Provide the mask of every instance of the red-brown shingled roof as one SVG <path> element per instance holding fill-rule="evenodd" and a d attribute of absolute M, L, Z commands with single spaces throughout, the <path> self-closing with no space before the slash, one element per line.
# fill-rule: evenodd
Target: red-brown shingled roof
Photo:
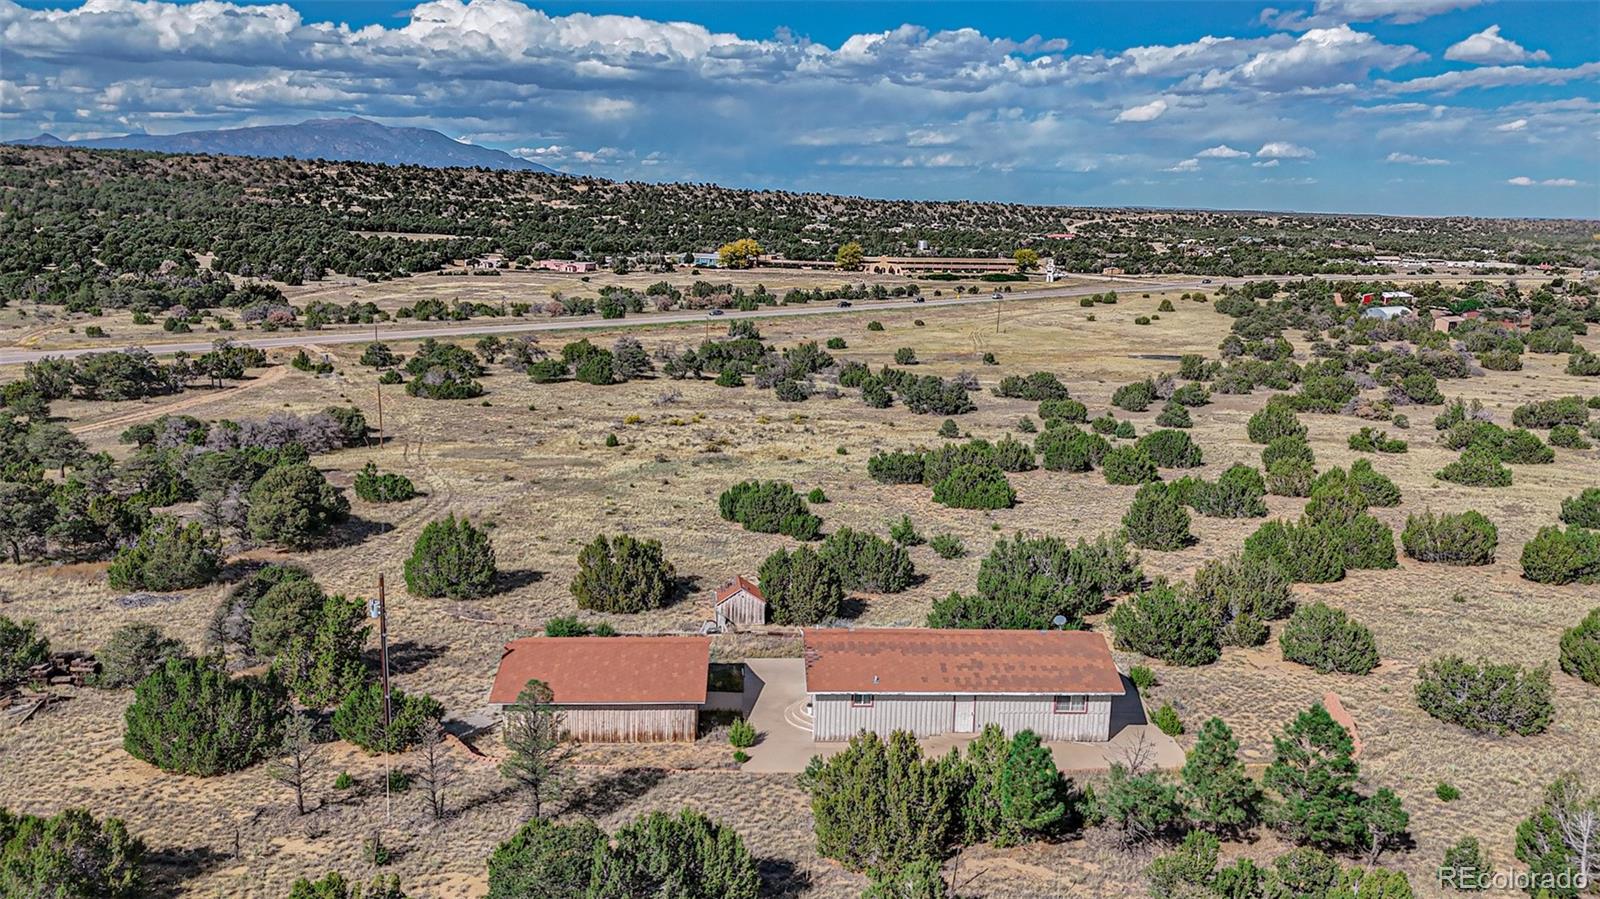
<path fill-rule="evenodd" d="M 740 574 L 716 591 L 716 602 L 720 603 L 741 590 L 746 591 L 756 598 L 765 601 L 764 596 L 757 585 Z"/>
<path fill-rule="evenodd" d="M 1125 690 L 1104 636 L 1093 632 L 950 629 L 831 629 L 806 629 L 803 633 L 807 692 L 813 693 L 1030 694 L 1080 694 L 1121 695 Z"/>
<path fill-rule="evenodd" d="M 557 704 L 593 704 L 705 703 L 707 690 L 710 638 L 695 636 L 625 636 L 621 637 L 528 637 L 507 642 L 488 700 L 493 704 L 511 704 L 530 680 L 539 679 L 550 686 Z"/>

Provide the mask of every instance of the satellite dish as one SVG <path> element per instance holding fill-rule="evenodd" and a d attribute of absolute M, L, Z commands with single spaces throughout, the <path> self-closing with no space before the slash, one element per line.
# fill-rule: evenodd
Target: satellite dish
<path fill-rule="evenodd" d="M 1064 628 L 1067 623 L 1067 618 L 1063 615 L 1057 615 L 1052 620 L 1052 624 L 1059 629 Z"/>

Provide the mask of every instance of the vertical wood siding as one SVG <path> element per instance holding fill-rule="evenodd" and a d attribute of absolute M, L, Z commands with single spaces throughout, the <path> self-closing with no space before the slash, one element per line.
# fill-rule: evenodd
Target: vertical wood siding
<path fill-rule="evenodd" d="M 954 728 L 955 696 L 934 696 L 878 695 L 871 707 L 852 707 L 849 694 L 820 694 L 813 696 L 812 707 L 815 741 L 845 741 L 864 729 L 885 736 L 896 730 L 907 730 L 920 737 L 951 732 Z M 1084 714 L 1055 714 L 1052 695 L 1033 696 L 977 696 L 975 712 L 975 731 L 980 732 L 988 724 L 998 724 L 1008 736 L 1030 728 L 1044 740 L 1105 742 L 1109 737 L 1111 699 L 1089 697 Z"/>
<path fill-rule="evenodd" d="M 693 705 L 675 706 L 563 706 L 565 728 L 570 738 L 584 742 L 667 742 L 674 741 L 693 742 L 697 736 L 698 708 Z"/>
<path fill-rule="evenodd" d="M 741 590 L 715 606 L 715 615 L 717 623 L 724 628 L 743 626 L 759 626 L 765 624 L 766 612 L 766 603 L 745 591 Z"/>

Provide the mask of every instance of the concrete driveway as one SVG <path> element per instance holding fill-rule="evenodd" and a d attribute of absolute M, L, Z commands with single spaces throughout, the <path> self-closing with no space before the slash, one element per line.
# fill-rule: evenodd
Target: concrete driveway
<path fill-rule="evenodd" d="M 846 749 L 847 742 L 813 742 L 804 683 L 804 662 L 800 659 L 747 659 L 745 679 L 745 717 L 758 731 L 759 743 L 747 750 L 751 758 L 742 769 L 754 773 L 801 773 L 814 755 L 826 757 Z M 1147 767 L 1176 768 L 1184 763 L 1184 753 L 1175 740 L 1148 723 L 1135 687 L 1124 677 L 1125 696 L 1112 704 L 1111 739 L 1107 742 L 1047 742 L 1058 768 L 1067 772 L 1105 772 L 1113 762 L 1127 762 L 1132 755 L 1141 755 Z M 943 755 L 953 748 L 963 749 L 977 736 L 972 734 L 944 734 L 919 740 L 928 755 Z"/>

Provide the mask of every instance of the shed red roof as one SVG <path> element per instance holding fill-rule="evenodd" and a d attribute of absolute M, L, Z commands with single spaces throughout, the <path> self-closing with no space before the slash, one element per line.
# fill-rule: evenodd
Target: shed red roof
<path fill-rule="evenodd" d="M 1093 632 L 950 629 L 834 629 L 806 629 L 803 633 L 807 691 L 811 693 L 1028 694 L 1077 694 L 1120 695 L 1126 692 L 1104 636 Z"/>
<path fill-rule="evenodd" d="M 697 636 L 531 637 L 507 642 L 488 700 L 495 704 L 511 704 L 530 680 L 541 680 L 550 686 L 557 704 L 603 704 L 704 703 L 707 691 L 710 638 Z"/>
<path fill-rule="evenodd" d="M 765 601 L 764 596 L 757 585 L 740 574 L 727 584 L 717 589 L 715 594 L 717 603 L 721 603 L 736 593 L 742 590 L 747 592 L 755 598 Z"/>

